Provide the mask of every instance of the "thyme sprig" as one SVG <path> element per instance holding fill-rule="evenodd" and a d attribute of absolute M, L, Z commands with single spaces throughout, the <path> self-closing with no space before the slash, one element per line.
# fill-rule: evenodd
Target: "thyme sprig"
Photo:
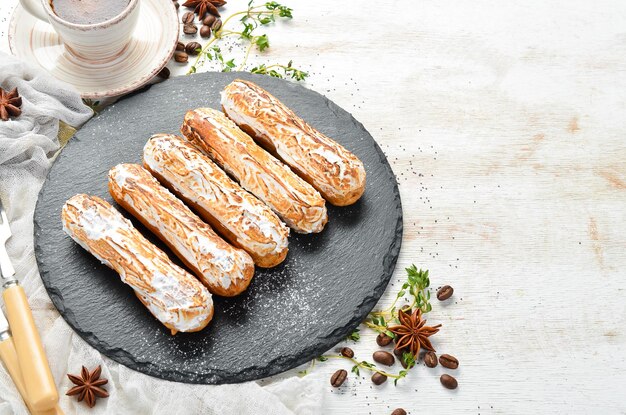
<path fill-rule="evenodd" d="M 293 18 L 292 9 L 275 1 L 266 2 L 262 5 L 254 5 L 254 0 L 250 0 L 246 10 L 233 13 L 224 20 L 220 28 L 214 31 L 213 36 L 201 49 L 196 59 L 187 74 L 195 73 L 199 67 L 209 60 L 219 63 L 223 72 L 228 72 L 234 70 L 244 70 L 250 54 L 253 49 L 263 52 L 271 46 L 267 34 L 258 34 L 257 29 L 275 22 L 279 19 L 289 19 Z M 298 81 L 302 81 L 307 77 L 308 73 L 293 66 L 293 62 L 289 61 L 287 65 L 277 64 L 267 65 L 263 64 L 253 67 L 249 72 L 280 78 L 291 78 Z M 248 43 L 242 62 L 237 65 L 234 59 L 226 59 L 223 55 L 218 43 L 228 37 L 233 37 Z M 229 24 L 233 22 L 238 18 L 240 25 L 239 30 L 229 28 Z"/>
<path fill-rule="evenodd" d="M 297 69 L 292 66 L 293 61 L 289 61 L 288 65 L 274 64 L 267 66 L 263 64 L 255 67 L 250 70 L 251 73 L 263 74 L 279 78 L 288 78 L 290 77 L 298 81 L 303 81 L 308 75 L 308 73 L 301 70 Z"/>
<path fill-rule="evenodd" d="M 346 337 L 346 340 L 350 340 L 356 342 L 360 340 L 360 331 L 358 328 L 356 329 Z"/>
<path fill-rule="evenodd" d="M 397 374 L 384 371 L 377 368 L 375 364 L 365 361 L 359 361 L 356 359 L 339 354 L 337 355 L 322 355 L 312 361 L 308 368 L 302 371 L 298 372 L 300 376 L 306 376 L 314 368 L 317 361 L 322 362 L 328 361 L 330 359 L 342 359 L 347 360 L 354 364 L 351 370 L 356 376 L 360 376 L 361 369 L 381 374 L 389 378 L 394 379 L 394 385 L 396 385 L 399 380 L 407 376 L 409 370 L 412 366 L 407 366 L 407 369 L 400 370 Z M 413 365 L 416 363 L 413 360 Z"/>
<path fill-rule="evenodd" d="M 388 330 L 389 323 L 398 323 L 397 316 L 397 304 L 399 300 L 407 295 L 410 297 L 410 303 L 400 308 L 407 309 L 420 308 L 424 314 L 432 311 L 432 306 L 430 302 L 431 295 L 428 289 L 430 285 L 429 270 L 418 269 L 414 264 L 404 270 L 407 272 L 407 280 L 402 286 L 391 305 L 387 309 L 380 311 L 374 311 L 369 314 L 368 319 L 363 323 L 368 327 L 380 333 L 383 333 L 390 337 L 395 338 L 395 334 Z"/>

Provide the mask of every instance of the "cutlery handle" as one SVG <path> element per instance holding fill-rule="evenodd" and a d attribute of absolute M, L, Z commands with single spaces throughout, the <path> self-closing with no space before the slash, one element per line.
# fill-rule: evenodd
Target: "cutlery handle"
<path fill-rule="evenodd" d="M 11 337 L 8 338 L 0 342 L 0 358 L 3 362 L 17 389 L 25 402 L 28 402 L 23 380 L 14 344 Z"/>
<path fill-rule="evenodd" d="M 3 362 L 15 385 L 27 406 L 32 415 L 65 415 L 58 405 L 51 410 L 37 412 L 33 410 L 29 403 L 25 388 L 24 383 L 15 348 L 12 338 L 8 336 L 8 338 L 0 342 L 0 358 Z"/>
<path fill-rule="evenodd" d="M 25 385 L 26 394 L 31 407 L 36 411 L 45 411 L 53 409 L 57 403 L 59 397 L 39 335 L 35 326 L 33 317 L 23 288 L 15 283 L 4 290 L 3 295 L 20 368 Z"/>

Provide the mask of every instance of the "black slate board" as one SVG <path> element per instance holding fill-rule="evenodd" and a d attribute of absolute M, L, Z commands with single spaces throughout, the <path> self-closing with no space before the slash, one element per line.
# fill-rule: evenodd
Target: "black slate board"
<path fill-rule="evenodd" d="M 110 106 L 83 127 L 62 152 L 53 166 L 41 192 L 35 213 L 36 256 L 43 281 L 54 304 L 73 329 L 91 345 L 107 356 L 135 370 L 164 379 L 194 383 L 231 383 L 257 379 L 285 371 L 318 356 L 340 341 L 363 320 L 382 294 L 394 270 L 402 238 L 402 214 L 400 197 L 394 175 L 384 155 L 371 136 L 352 116 L 321 95 L 290 82 L 268 77 L 243 73 L 204 73 L 169 80 Z M 171 335 L 143 306 L 115 272 L 102 265 L 61 231 L 60 210 L 65 200 L 77 193 L 98 195 L 112 202 L 107 190 L 107 171 L 120 162 L 140 162 L 142 148 L 152 133 L 177 133 L 185 112 L 189 109 L 204 106 L 219 108 L 219 92 L 236 77 L 252 80 L 268 90 L 311 124 L 348 148 L 364 162 L 367 174 L 367 186 L 364 196 L 355 205 L 343 208 L 329 207 L 329 224 L 320 235 L 298 235 L 292 232 L 287 261 L 276 269 L 258 270 L 248 291 L 236 298 L 224 299 L 215 297 L 215 316 L 211 324 L 199 333 Z"/>

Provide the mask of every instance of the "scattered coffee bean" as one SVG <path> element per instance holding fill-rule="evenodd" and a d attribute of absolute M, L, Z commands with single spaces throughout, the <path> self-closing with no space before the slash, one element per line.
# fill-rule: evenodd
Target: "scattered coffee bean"
<path fill-rule="evenodd" d="M 189 35 L 196 34 L 198 30 L 197 26 L 196 26 L 192 24 L 185 24 L 183 28 L 183 31 L 184 33 Z"/>
<path fill-rule="evenodd" d="M 385 365 L 390 366 L 394 364 L 395 360 L 394 356 L 390 353 L 385 351 L 377 351 L 373 353 L 373 360 L 381 364 Z"/>
<path fill-rule="evenodd" d="M 184 51 L 185 49 L 185 44 L 181 42 L 177 42 L 176 49 L 176 51 Z"/>
<path fill-rule="evenodd" d="M 400 358 L 401 358 L 405 350 L 403 349 L 398 349 L 394 348 L 393 353 L 396 356 Z"/>
<path fill-rule="evenodd" d="M 347 371 L 342 369 L 341 369 L 339 370 L 338 370 L 331 376 L 330 383 L 333 387 L 337 388 L 341 386 L 345 381 L 347 377 Z"/>
<path fill-rule="evenodd" d="M 161 69 L 157 75 L 159 78 L 164 79 L 168 79 L 170 76 L 170 70 L 166 67 L 165 67 Z"/>
<path fill-rule="evenodd" d="M 354 352 L 351 348 L 347 347 L 343 347 L 340 352 L 342 356 L 350 358 L 353 358 L 354 356 Z"/>
<path fill-rule="evenodd" d="M 437 299 L 440 301 L 444 301 L 450 298 L 453 294 L 454 290 L 451 286 L 447 285 L 445 285 L 438 290 L 437 295 Z"/>
<path fill-rule="evenodd" d="M 430 368 L 435 368 L 438 364 L 437 357 L 435 353 L 430 351 L 425 354 L 424 359 L 425 365 Z"/>
<path fill-rule="evenodd" d="M 401 366 L 405 369 L 409 368 L 408 367 L 408 365 L 403 357 L 399 357 L 398 359 L 400 362 Z"/>
<path fill-rule="evenodd" d="M 458 385 L 458 384 L 457 380 L 453 377 L 447 374 L 443 374 L 440 378 L 440 381 L 443 386 L 449 389 L 456 389 Z"/>
<path fill-rule="evenodd" d="M 185 13 L 184 13 L 181 19 L 183 24 L 191 24 L 194 22 L 195 18 L 195 13 L 193 12 L 187 12 Z"/>
<path fill-rule="evenodd" d="M 384 347 L 388 345 L 392 342 L 393 339 L 384 333 L 380 333 L 377 337 L 376 340 L 377 344 L 382 347 Z"/>
<path fill-rule="evenodd" d="M 200 29 L 200 36 L 204 38 L 207 38 L 211 36 L 211 29 L 209 26 L 205 25 L 202 25 Z"/>
<path fill-rule="evenodd" d="M 202 46 L 200 43 L 196 42 L 189 42 L 185 47 L 185 51 L 190 55 L 198 55 L 199 51 L 201 50 Z"/>
<path fill-rule="evenodd" d="M 188 60 L 188 54 L 184 52 L 180 51 L 176 51 L 174 54 L 174 58 L 176 62 L 182 63 L 186 63 Z"/>
<path fill-rule="evenodd" d="M 448 354 L 442 354 L 439 358 L 439 363 L 443 366 L 449 369 L 457 369 L 459 365 L 459 361 L 455 357 Z"/>
<path fill-rule="evenodd" d="M 211 25 L 211 28 L 214 32 L 219 30 L 221 28 L 222 24 L 222 23 L 221 19 L 217 18 Z"/>
<path fill-rule="evenodd" d="M 391 414 L 392 415 L 407 415 L 407 413 L 404 409 L 400 408 L 396 408 Z"/>
<path fill-rule="evenodd" d="M 216 18 L 216 17 L 210 14 L 207 14 L 205 18 L 202 21 L 203 25 L 209 26 L 209 27 L 215 22 Z"/>
<path fill-rule="evenodd" d="M 387 380 L 387 376 L 377 372 L 375 372 L 372 376 L 371 378 L 372 382 L 376 385 L 380 385 L 386 382 Z"/>

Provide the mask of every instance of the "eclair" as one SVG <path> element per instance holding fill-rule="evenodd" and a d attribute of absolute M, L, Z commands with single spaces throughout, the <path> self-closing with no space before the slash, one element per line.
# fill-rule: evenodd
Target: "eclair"
<path fill-rule="evenodd" d="M 316 233 L 322 231 L 328 219 L 325 201 L 318 192 L 281 162 L 259 146 L 244 132 L 221 112 L 208 108 L 187 111 L 181 130 L 186 139 L 206 154 L 217 164 L 238 181 L 241 186 L 266 204 L 291 228 L 298 233 Z"/>
<path fill-rule="evenodd" d="M 159 183 L 145 168 L 137 164 L 121 164 L 112 168 L 109 173 L 109 190 L 116 202 L 138 219 L 165 243 L 207 287 L 212 294 L 223 296 L 236 296 L 247 288 L 254 274 L 254 264 L 252 259 L 246 252 L 227 243 L 181 201 Z"/>
<path fill-rule="evenodd" d="M 320 192 L 327 201 L 336 206 L 345 206 L 355 203 L 365 191 L 366 175 L 363 163 L 355 155 L 333 140 L 311 126 L 271 94 L 252 82 L 238 79 L 230 83 L 221 94 L 221 105 L 226 115 L 267 150 L 284 162 L 295 172 Z"/>
<path fill-rule="evenodd" d="M 287 255 L 289 230 L 268 207 L 242 188 L 205 155 L 185 140 L 174 135 L 158 134 L 151 137 L 144 148 L 143 155 L 144 167 L 163 184 L 195 211 L 231 244 L 244 250 L 252 257 L 256 265 L 262 267 L 272 267 L 281 263 Z"/>
<path fill-rule="evenodd" d="M 211 294 L 196 278 L 172 262 L 168 256 L 145 238 L 132 224 L 107 202 L 98 197 L 79 194 L 69 199 L 64 205 L 61 213 L 64 231 L 81 246 L 120 275 L 123 282 L 132 287 L 138 298 L 158 320 L 174 334 L 179 331 L 184 332 L 194 332 L 203 329 L 211 320 L 214 312 Z"/>

